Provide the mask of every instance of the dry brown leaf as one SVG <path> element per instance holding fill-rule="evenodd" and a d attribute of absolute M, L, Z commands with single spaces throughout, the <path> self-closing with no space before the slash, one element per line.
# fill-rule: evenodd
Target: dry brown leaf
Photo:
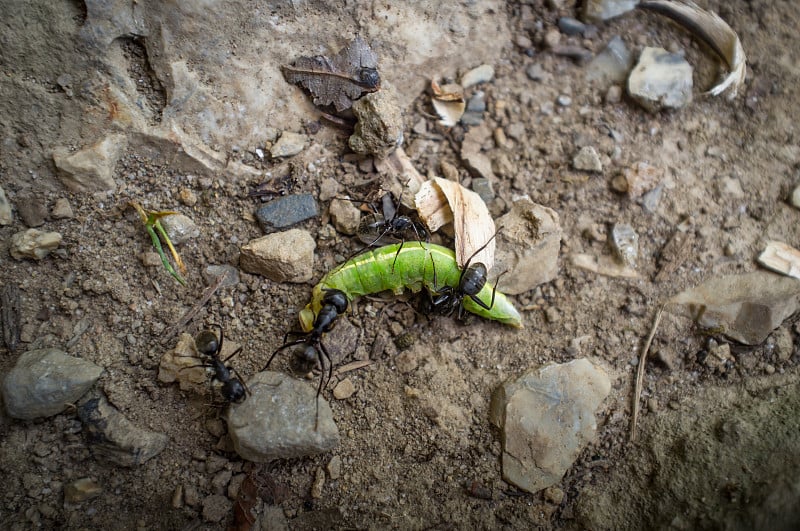
<path fill-rule="evenodd" d="M 800 251 L 782 242 L 774 241 L 768 241 L 765 249 L 758 258 L 758 262 L 765 267 L 771 270 L 791 277 L 800 279 Z"/>
<path fill-rule="evenodd" d="M 462 268 L 469 259 L 473 263 L 483 263 L 489 272 L 494 265 L 495 243 L 493 237 L 495 233 L 495 225 L 486 205 L 477 193 L 467 189 L 456 182 L 440 178 L 435 178 L 423 183 L 415 198 L 418 214 L 432 233 L 452 220 L 455 236 L 455 250 L 457 264 Z M 483 245 L 487 245 L 484 249 L 476 253 Z"/>
<path fill-rule="evenodd" d="M 288 82 L 303 85 L 313 96 L 313 103 L 318 106 L 334 105 L 338 112 L 349 109 L 354 101 L 366 93 L 375 92 L 380 89 L 380 76 L 377 70 L 378 56 L 361 37 L 357 36 L 351 43 L 330 59 L 325 56 L 301 57 L 291 65 L 285 65 L 281 67 L 284 76 Z"/>
<path fill-rule="evenodd" d="M 705 10 L 689 0 L 647 0 L 639 3 L 638 7 L 656 12 L 672 19 L 703 41 L 725 62 L 729 70 L 729 74 L 718 84 L 710 89 L 707 93 L 717 96 L 730 89 L 728 96 L 730 100 L 736 96 L 739 86 L 744 82 L 746 74 L 746 55 L 737 34 L 724 20 L 715 13 Z"/>
<path fill-rule="evenodd" d="M 465 101 L 462 93 L 457 86 L 447 86 L 443 89 L 435 80 L 431 80 L 432 100 L 432 104 L 435 110 L 441 119 L 439 123 L 446 127 L 451 127 L 457 124 L 463 115 L 466 107 Z"/>

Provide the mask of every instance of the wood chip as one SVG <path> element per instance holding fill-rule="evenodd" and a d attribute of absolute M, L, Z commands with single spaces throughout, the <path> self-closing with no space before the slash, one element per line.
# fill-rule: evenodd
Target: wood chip
<path fill-rule="evenodd" d="M 758 258 L 758 263 L 771 270 L 784 275 L 800 279 L 800 251 L 782 242 L 774 241 L 769 241 L 765 249 Z"/>

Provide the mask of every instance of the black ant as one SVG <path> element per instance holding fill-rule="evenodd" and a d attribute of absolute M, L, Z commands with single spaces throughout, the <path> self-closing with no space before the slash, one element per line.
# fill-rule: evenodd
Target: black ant
<path fill-rule="evenodd" d="M 284 344 L 273 352 L 262 371 L 266 371 L 278 353 L 290 347 L 297 345 L 306 345 L 301 355 L 302 360 L 308 362 L 318 362 L 322 373 L 316 395 L 316 416 L 315 429 L 317 428 L 319 412 L 319 399 L 325 382 L 332 380 L 333 364 L 330 354 L 322 341 L 322 335 L 332 330 L 339 316 L 346 312 L 349 305 L 349 301 L 345 293 L 336 289 L 324 289 L 325 293 L 322 299 L 322 306 L 313 323 L 312 329 L 308 332 L 287 332 L 284 338 Z M 287 342 L 289 335 L 301 336 L 293 341 Z M 326 368 L 325 364 L 327 360 L 327 379 L 325 375 Z"/>
<path fill-rule="evenodd" d="M 471 264 L 472 259 L 486 247 L 494 239 L 496 233 L 481 247 L 473 253 L 460 271 L 458 286 L 454 287 L 447 285 L 434 292 L 429 292 L 427 300 L 423 304 L 424 313 L 438 315 L 449 316 L 456 312 L 456 318 L 460 321 L 465 321 L 465 309 L 463 305 L 464 298 L 468 297 L 481 307 L 488 311 L 493 307 L 497 287 L 501 274 L 497 279 L 493 288 L 491 301 L 488 305 L 476 296 L 483 288 L 487 282 L 488 272 L 485 264 L 478 262 Z M 437 283 L 436 280 L 435 261 L 431 261 L 433 265 L 434 287 Z"/>
<path fill-rule="evenodd" d="M 241 352 L 243 347 L 240 347 L 224 360 L 220 360 L 219 356 L 222 351 L 224 339 L 224 333 L 222 325 L 211 325 L 219 328 L 219 338 L 212 330 L 203 330 L 195 337 L 195 344 L 199 353 L 211 359 L 210 363 L 204 364 L 214 371 L 214 379 L 222 383 L 220 393 L 227 402 L 240 403 L 246 398 L 247 389 L 237 371 L 231 367 L 226 366 L 227 361 Z M 231 376 L 231 370 L 235 373 L 236 377 Z"/>
<path fill-rule="evenodd" d="M 380 214 L 373 203 L 367 203 L 373 211 L 372 215 L 362 218 L 358 230 L 358 235 L 362 242 L 368 244 L 363 248 L 358 250 L 349 257 L 350 258 L 369 248 L 374 246 L 388 236 L 402 241 L 395 257 L 395 262 L 407 238 L 412 232 L 418 241 L 429 241 L 429 234 L 423 223 L 414 221 L 408 216 L 399 214 L 400 201 L 395 199 L 394 194 L 390 191 L 381 196 L 381 211 Z"/>

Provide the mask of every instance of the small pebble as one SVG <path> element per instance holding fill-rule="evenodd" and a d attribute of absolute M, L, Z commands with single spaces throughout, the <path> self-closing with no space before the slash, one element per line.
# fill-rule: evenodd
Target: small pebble
<path fill-rule="evenodd" d="M 559 322 L 561 318 L 560 314 L 557 309 L 558 308 L 552 307 L 548 307 L 545 311 L 545 318 L 549 324 L 555 323 Z"/>
<path fill-rule="evenodd" d="M 196 238 L 200 235 L 200 230 L 192 219 L 182 214 L 174 214 L 161 218 L 161 223 L 173 244 L 181 244 Z"/>
<path fill-rule="evenodd" d="M 11 206 L 5 194 L 4 188 L 0 187 L 0 226 L 10 225 L 13 221 L 13 215 Z"/>
<path fill-rule="evenodd" d="M 334 389 L 333 394 L 334 398 L 339 400 L 343 400 L 348 398 L 352 396 L 356 391 L 355 387 L 353 383 L 349 378 L 345 378 L 345 379 L 338 383 Z"/>
<path fill-rule="evenodd" d="M 203 500 L 202 515 L 204 521 L 213 523 L 220 522 L 228 515 L 232 508 L 232 502 L 226 497 L 222 495 L 212 495 L 207 497 Z"/>
<path fill-rule="evenodd" d="M 336 480 L 341 477 L 342 465 L 342 459 L 340 455 L 336 455 L 332 457 L 327 466 L 327 471 L 329 476 L 331 480 Z"/>
<path fill-rule="evenodd" d="M 638 257 L 638 235 L 630 224 L 615 224 L 611 232 L 611 241 L 612 247 L 616 254 L 623 263 L 631 267 L 635 267 Z"/>
<path fill-rule="evenodd" d="M 493 66 L 484 64 L 467 72 L 463 75 L 460 83 L 463 88 L 467 88 L 474 85 L 491 81 L 493 79 L 495 72 Z"/>
<path fill-rule="evenodd" d="M 198 201 L 197 195 L 191 190 L 187 188 L 182 188 L 179 192 L 179 200 L 185 205 L 191 207 L 196 205 Z"/>
<path fill-rule="evenodd" d="M 800 186 L 796 186 L 792 192 L 790 201 L 792 206 L 798 209 L 800 209 Z"/>
<path fill-rule="evenodd" d="M 290 157 L 298 154 L 304 149 L 308 138 L 306 135 L 288 131 L 284 131 L 280 137 L 270 150 L 270 154 L 272 158 Z"/>
<path fill-rule="evenodd" d="M 563 107 L 567 107 L 571 105 L 572 101 L 572 100 L 569 96 L 565 95 L 559 95 L 556 101 L 559 106 Z"/>
<path fill-rule="evenodd" d="M 602 164 L 599 155 L 593 146 L 583 146 L 573 159 L 573 167 L 578 170 L 587 171 L 598 172 L 602 171 Z"/>
<path fill-rule="evenodd" d="M 544 36 L 544 43 L 547 48 L 553 48 L 557 47 L 560 43 L 561 37 L 561 32 L 557 29 L 553 28 L 553 29 L 548 30 Z"/>
<path fill-rule="evenodd" d="M 312 485 L 310 494 L 313 499 L 318 499 L 322 497 L 325 481 L 325 472 L 322 467 L 318 467 L 315 473 L 315 477 L 314 481 Z"/>
<path fill-rule="evenodd" d="M 42 226 L 45 222 L 48 212 L 43 199 L 39 196 L 24 196 L 18 198 L 17 205 L 18 214 L 27 227 L 33 228 Z"/>
<path fill-rule="evenodd" d="M 563 34 L 571 36 L 580 35 L 584 33 L 587 26 L 583 23 L 576 19 L 571 17 L 562 17 L 558 19 L 558 25 L 559 29 Z"/>
<path fill-rule="evenodd" d="M 615 104 L 620 102 L 622 97 L 622 86 L 614 84 L 609 87 L 604 98 L 605 102 L 611 104 Z"/>
<path fill-rule="evenodd" d="M 81 478 L 65 485 L 64 488 L 64 501 L 68 503 L 78 503 L 96 497 L 101 494 L 103 489 L 95 480 L 88 478 Z"/>
<path fill-rule="evenodd" d="M 542 67 L 540 63 L 533 63 L 526 68 L 526 74 L 528 78 L 534 81 L 541 81 L 545 79 L 546 73 Z"/>
<path fill-rule="evenodd" d="M 69 200 L 65 198 L 60 198 L 56 200 L 56 201 L 51 211 L 51 217 L 56 220 L 67 219 L 72 219 L 74 216 Z"/>

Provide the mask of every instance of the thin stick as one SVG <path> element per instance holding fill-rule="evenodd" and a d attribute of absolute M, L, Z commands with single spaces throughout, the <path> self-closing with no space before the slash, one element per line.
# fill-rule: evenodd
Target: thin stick
<path fill-rule="evenodd" d="M 658 310 L 646 342 L 642 350 L 639 361 L 633 399 L 633 412 L 630 436 L 630 442 L 636 442 L 636 429 L 639 412 L 639 406 L 644 376 L 647 357 L 651 344 L 663 314 L 664 306 L 662 305 Z"/>
<path fill-rule="evenodd" d="M 351 362 L 337 368 L 334 372 L 334 376 L 337 376 L 349 372 L 360 369 L 367 366 L 371 365 L 373 362 L 370 360 L 361 360 L 357 361 Z"/>
<path fill-rule="evenodd" d="M 219 288 L 227 276 L 227 271 L 225 271 L 216 278 L 213 283 L 207 287 L 202 296 L 193 307 L 189 310 L 173 325 L 168 329 L 160 341 L 163 346 L 187 325 L 210 299 Z"/>

